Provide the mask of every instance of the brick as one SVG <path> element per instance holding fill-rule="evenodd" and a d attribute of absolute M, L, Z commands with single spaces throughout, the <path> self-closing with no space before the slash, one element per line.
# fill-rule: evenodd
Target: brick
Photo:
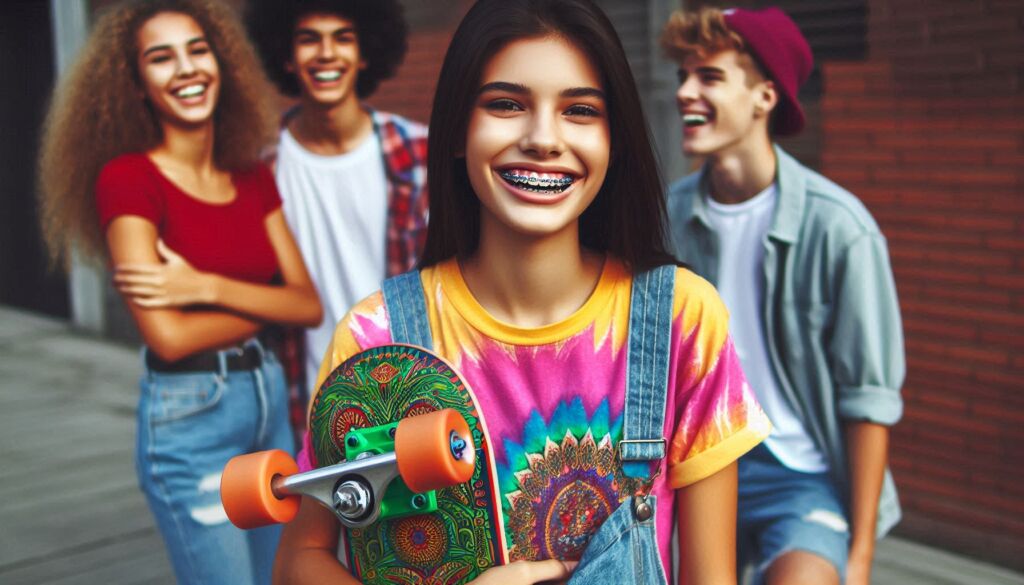
<path fill-rule="evenodd" d="M 897 283 L 904 280 L 928 279 L 934 282 L 965 285 L 982 283 L 982 277 L 981 273 L 973 273 L 953 267 L 924 267 L 917 265 L 906 265 L 894 262 L 894 267 Z M 917 308 L 913 307 L 907 307 L 907 309 Z"/>
<path fill-rule="evenodd" d="M 1005 366 L 1010 364 L 1010 357 L 1006 350 L 987 346 L 978 346 L 974 347 L 960 346 L 950 346 L 947 348 L 948 356 L 952 358 L 994 366 Z M 1024 421 L 1024 413 L 1022 413 L 1022 421 Z"/>
<path fill-rule="evenodd" d="M 939 358 L 930 358 L 926 356 L 909 353 L 906 358 L 908 370 L 912 369 L 947 376 L 954 376 L 965 377 L 974 374 L 974 369 L 962 363 L 950 361 Z"/>
<path fill-rule="evenodd" d="M 973 150 L 935 150 L 919 150 L 898 152 L 898 159 L 904 163 L 911 164 L 944 164 L 986 165 L 992 155 L 985 151 Z"/>
<path fill-rule="evenodd" d="M 1008 293 L 984 288 L 980 289 L 975 288 L 942 286 L 927 284 L 924 288 L 924 294 L 930 298 L 954 302 L 983 304 L 991 306 L 1009 307 L 1012 298 Z"/>
<path fill-rule="evenodd" d="M 924 257 L 928 260 L 940 263 L 946 262 L 963 266 L 969 266 L 973 269 L 980 268 L 998 270 L 1010 270 L 1014 265 L 1014 256 L 1010 254 L 983 250 L 952 251 L 948 250 L 927 251 Z"/>
<path fill-rule="evenodd" d="M 1022 381 L 1020 375 L 1012 372 L 1005 372 L 992 369 L 982 369 L 973 373 L 973 377 L 977 379 L 980 383 L 988 384 L 994 386 L 1001 387 L 1007 391 L 1020 392 Z"/>
<path fill-rule="evenodd" d="M 991 329 L 983 329 L 980 333 L 980 342 L 1001 345 L 1014 348 L 1017 352 L 1024 352 L 1024 332 L 1018 331 L 995 330 Z"/>
<path fill-rule="evenodd" d="M 972 405 L 972 415 L 995 421 L 1002 421 L 1008 423 L 1008 428 L 1019 428 L 1024 426 L 1024 412 L 1004 408 L 998 405 L 980 404 Z M 1021 387 L 1024 387 L 1024 373 L 1020 377 Z"/>
<path fill-rule="evenodd" d="M 999 166 L 1008 166 L 1016 168 L 1014 169 L 1024 168 L 1024 151 L 1012 151 L 998 150 L 990 153 L 988 157 L 991 164 Z"/>
<path fill-rule="evenodd" d="M 955 323 L 949 323 L 927 318 L 904 314 L 903 324 L 905 333 L 912 334 L 941 336 L 952 339 L 970 340 L 977 339 L 979 329 L 975 324 Z"/>
<path fill-rule="evenodd" d="M 1024 274 L 1020 273 L 993 273 L 987 274 L 983 277 L 984 284 L 997 287 L 1009 290 L 1018 291 L 1024 291 Z"/>
<path fill-rule="evenodd" d="M 1015 135 L 973 136 L 927 135 L 929 136 L 893 134 L 894 135 L 879 135 L 873 139 L 879 146 L 900 149 L 906 148 L 929 147 L 940 149 L 956 149 L 1017 150 L 1021 145 L 1021 138 Z"/>
<path fill-rule="evenodd" d="M 941 247 L 945 246 L 954 249 L 961 249 L 971 247 L 981 247 L 986 240 L 981 234 L 961 233 L 948 233 L 917 229 L 913 227 L 903 226 L 884 231 L 891 248 L 898 246 L 915 244 L 932 247 Z M 989 240 L 1001 236 L 989 236 Z"/>

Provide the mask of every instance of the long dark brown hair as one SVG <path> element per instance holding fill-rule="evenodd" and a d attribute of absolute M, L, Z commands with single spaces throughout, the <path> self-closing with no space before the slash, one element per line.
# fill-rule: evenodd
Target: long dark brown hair
<path fill-rule="evenodd" d="M 585 52 L 602 75 L 611 133 L 611 156 L 606 178 L 593 203 L 582 213 L 579 224 L 581 244 L 589 249 L 606 252 L 621 259 L 633 272 L 674 261 L 665 248 L 663 188 L 637 89 L 621 43 L 606 15 L 591 0 L 479 0 L 467 13 L 454 35 L 442 66 L 433 103 L 428 144 L 428 179 L 431 198 L 427 240 L 420 267 L 430 266 L 453 256 L 464 258 L 475 252 L 479 243 L 480 203 L 470 184 L 464 158 L 459 156 L 465 145 L 469 118 L 486 64 L 502 48 L 514 40 L 554 35 L 566 38 Z"/>
<path fill-rule="evenodd" d="M 194 18 L 204 32 L 220 65 L 221 89 L 214 117 L 214 163 L 227 171 L 246 167 L 258 161 L 261 149 L 273 140 L 276 132 L 275 110 L 267 98 L 274 95 L 236 14 L 222 2 L 211 0 L 129 0 L 111 7 L 99 17 L 78 59 L 56 88 L 44 128 L 38 174 L 42 230 L 53 262 L 61 260 L 72 245 L 77 245 L 86 257 L 103 258 L 105 248 L 95 205 L 94 184 L 104 164 L 122 154 L 150 150 L 163 140 L 161 127 L 143 94 L 137 69 L 137 31 L 148 20 L 159 13 L 180 13 Z"/>

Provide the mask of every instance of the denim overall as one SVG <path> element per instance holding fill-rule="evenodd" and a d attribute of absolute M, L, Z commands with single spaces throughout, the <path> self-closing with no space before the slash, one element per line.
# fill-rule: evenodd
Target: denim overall
<path fill-rule="evenodd" d="M 665 415 L 675 273 L 675 266 L 661 266 L 633 276 L 631 296 L 623 438 L 617 445 L 624 474 L 630 477 L 647 479 L 647 490 L 623 502 L 605 521 L 591 538 L 568 583 L 598 583 L 663 585 L 667 583 L 655 536 L 656 498 L 648 494 L 650 485 L 660 471 L 661 460 L 665 457 L 666 441 L 662 435 Z M 385 280 L 382 290 L 390 321 L 390 331 L 393 342 L 415 345 L 429 350 L 433 347 L 425 299 L 419 272 L 414 271 Z"/>

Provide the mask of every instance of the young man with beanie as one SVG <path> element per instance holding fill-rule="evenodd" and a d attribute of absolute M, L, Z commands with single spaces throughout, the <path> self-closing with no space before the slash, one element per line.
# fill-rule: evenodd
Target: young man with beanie
<path fill-rule="evenodd" d="M 888 427 L 899 420 L 902 410 L 900 391 L 905 369 L 901 321 L 885 238 L 859 199 L 798 162 L 773 142 L 773 137 L 797 134 L 805 119 L 796 94 L 813 69 L 811 50 L 795 23 L 777 7 L 759 10 L 705 8 L 695 12 L 674 14 L 665 28 L 662 45 L 679 66 L 678 108 L 683 121 L 683 154 L 703 159 L 703 168 L 669 187 L 668 200 L 672 242 L 676 254 L 717 286 L 731 313 L 730 329 L 746 374 L 774 427 L 769 439 L 739 460 L 738 538 L 740 566 L 753 565 L 758 583 L 868 585 L 876 537 L 883 535 L 899 520 L 899 505 L 887 467 Z"/>
<path fill-rule="evenodd" d="M 394 75 L 407 50 L 407 28 L 400 0 L 262 0 L 250 4 L 250 29 L 267 71 L 284 95 L 297 98 L 299 103 L 286 114 L 275 156 L 275 172 L 285 214 L 322 301 L 325 316 L 320 326 L 304 331 L 304 351 L 298 351 L 305 366 L 298 368 L 298 395 L 293 402 L 293 416 L 303 429 L 310 384 L 315 383 L 320 363 L 338 321 L 352 305 L 377 289 L 384 278 L 412 269 L 424 244 L 428 206 L 426 174 L 426 126 L 399 116 L 372 109 L 361 102 L 373 94 L 380 82 Z"/>

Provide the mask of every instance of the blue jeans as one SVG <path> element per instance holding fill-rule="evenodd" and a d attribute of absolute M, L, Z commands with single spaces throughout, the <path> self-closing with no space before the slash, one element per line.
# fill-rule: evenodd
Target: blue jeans
<path fill-rule="evenodd" d="M 665 570 L 662 563 L 655 533 L 656 499 L 653 495 L 645 498 L 651 509 L 650 517 L 642 520 L 638 517 L 632 497 L 625 501 L 609 516 L 590 539 L 577 567 L 570 578 L 569 585 L 579 584 L 652 585 L 663 585 L 667 583 Z"/>
<path fill-rule="evenodd" d="M 754 584 L 762 583 L 765 570 L 781 555 L 796 550 L 809 552 L 827 560 L 836 568 L 842 583 L 845 577 L 850 534 L 846 513 L 834 486 L 827 473 L 803 473 L 786 468 L 763 443 L 739 459 L 739 485 L 737 537 L 738 559 L 741 569 L 749 564 L 755 566 Z"/>
<path fill-rule="evenodd" d="M 226 371 L 222 351 L 220 371 L 188 373 L 164 373 L 147 370 L 142 378 L 139 407 L 136 461 L 140 485 L 161 531 L 179 584 L 268 584 L 280 534 L 280 525 L 243 532 L 229 523 L 220 501 L 220 474 L 229 459 L 242 453 L 277 448 L 294 454 L 294 444 L 288 419 L 287 390 L 282 367 L 270 351 L 263 351 L 263 365 L 255 370 Z"/>

